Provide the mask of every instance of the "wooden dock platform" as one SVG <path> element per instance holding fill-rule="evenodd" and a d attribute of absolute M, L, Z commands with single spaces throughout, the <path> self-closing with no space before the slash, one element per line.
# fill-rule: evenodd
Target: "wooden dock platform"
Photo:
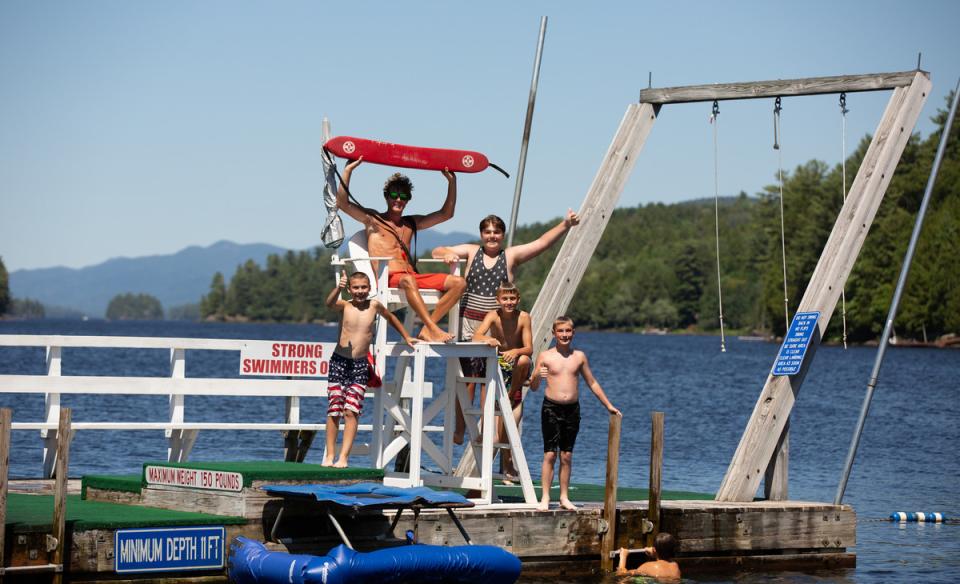
<path fill-rule="evenodd" d="M 277 513 L 286 505 L 285 520 L 268 547 L 276 550 L 322 555 L 342 541 L 318 506 L 271 497 L 259 488 L 268 481 L 244 477 L 242 490 L 229 493 L 147 484 L 143 474 L 111 477 L 85 477 L 81 484 L 71 480 L 72 494 L 66 506 L 70 546 L 65 572 L 67 581 L 104 581 L 116 579 L 117 531 L 148 527 L 223 526 L 226 548 L 236 535 L 268 541 Z M 685 574 L 714 570 L 747 569 L 817 569 L 855 566 L 855 555 L 848 550 L 856 540 L 856 516 L 851 506 L 812 502 L 779 501 L 740 503 L 716 502 L 707 494 L 664 492 L 659 527 L 678 536 L 681 545 L 678 560 Z M 619 488 L 615 525 L 604 521 L 601 486 L 572 485 L 581 506 L 574 512 L 555 507 L 543 513 L 524 503 L 503 503 L 460 510 L 456 514 L 475 543 L 499 546 L 519 556 L 523 563 L 523 577 L 581 576 L 600 573 L 601 538 L 609 528 L 615 531 L 615 548 L 643 548 L 648 511 L 645 489 Z M 45 494 L 45 481 L 12 481 L 7 520 L 7 566 L 49 564 L 45 533 L 49 533 L 53 497 Z M 414 532 L 419 542 L 440 545 L 462 545 L 461 532 L 444 511 L 423 510 L 417 516 L 405 511 L 391 531 L 394 512 L 360 512 L 343 522 L 356 549 L 369 550 L 401 544 L 407 529 Z M 343 482 L 360 481 L 368 469 L 323 469 L 324 480 L 305 472 L 298 477 L 282 476 L 283 463 L 263 463 L 274 483 Z M 124 574 L 126 581 L 146 582 L 155 581 L 207 582 L 226 581 L 225 569 L 190 572 Z M 498 493 L 505 501 L 522 500 L 516 487 L 498 487 Z M 196 467 L 236 469 L 238 463 L 200 464 Z M 19 576 L 9 572 L 8 581 L 35 581 L 37 574 Z"/>

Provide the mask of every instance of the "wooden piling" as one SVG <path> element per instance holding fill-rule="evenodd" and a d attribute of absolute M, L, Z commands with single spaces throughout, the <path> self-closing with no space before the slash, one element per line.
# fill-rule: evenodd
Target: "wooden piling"
<path fill-rule="evenodd" d="M 622 416 L 614 414 L 610 416 L 608 435 L 608 445 L 605 488 L 603 517 L 607 530 L 603 533 L 601 545 L 601 569 L 608 572 L 613 570 L 613 559 L 611 555 L 615 545 L 617 505 L 617 496 L 619 457 L 619 450 L 622 420 Z"/>
<path fill-rule="evenodd" d="M 12 421 L 12 410 L 8 408 L 2 408 L 0 411 L 0 582 L 3 582 L 3 576 L 5 541 L 5 525 L 7 501 L 11 421 Z"/>
<path fill-rule="evenodd" d="M 53 584 L 61 584 L 63 580 L 63 564 L 66 557 L 66 505 L 68 476 L 69 448 L 71 437 L 71 408 L 61 408 L 60 412 L 57 439 L 57 446 L 55 467 L 54 513 L 53 518 L 53 535 L 56 545 L 51 563 L 58 567 L 53 578 Z"/>
<path fill-rule="evenodd" d="M 662 472 L 663 452 L 664 412 L 652 412 L 651 448 L 649 482 L 649 494 L 648 519 L 652 525 L 647 535 L 646 546 L 652 546 L 660 528 L 661 476 Z"/>

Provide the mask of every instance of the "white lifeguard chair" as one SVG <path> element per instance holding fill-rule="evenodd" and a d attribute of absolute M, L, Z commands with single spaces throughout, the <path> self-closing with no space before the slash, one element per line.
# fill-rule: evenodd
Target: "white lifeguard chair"
<path fill-rule="evenodd" d="M 373 349 L 377 370 L 384 377 L 382 388 L 367 391 L 374 398 L 369 449 L 372 466 L 385 470 L 384 483 L 395 486 L 428 486 L 471 489 L 481 494 L 474 502 L 491 505 L 494 501 L 494 479 L 504 477 L 493 472 L 494 449 L 510 449 L 517 469 L 525 503 L 535 505 L 537 500 L 507 393 L 497 362 L 495 349 L 482 343 L 418 343 L 413 349 L 402 343 L 387 343 L 387 321 L 377 317 Z M 368 256 L 366 232 L 360 231 L 347 240 L 348 258 L 333 257 L 331 264 L 336 267 L 337 279 L 343 266 L 352 265 L 353 270 L 367 274 L 371 282 L 371 296 L 382 303 L 392 312 L 409 306 L 402 290 L 388 287 L 387 263 L 391 258 Z M 457 463 L 454 459 L 453 427 L 458 400 L 465 419 L 468 439 L 463 455 L 481 462 L 475 476 L 456 476 Z M 434 395 L 433 383 L 425 380 L 427 359 L 442 358 L 445 364 L 444 389 L 439 395 Z M 463 376 L 459 361 L 461 357 L 487 358 L 487 374 L 485 378 L 468 378 Z M 487 384 L 486 400 L 479 407 L 472 406 L 465 385 L 473 382 Z M 405 447 L 409 447 L 409 470 L 386 470 L 388 466 Z M 448 317 L 448 333 L 458 338 L 458 303 L 452 307 Z M 502 413 L 508 442 L 495 444 L 496 417 Z M 421 290 L 421 295 L 428 308 L 436 305 L 443 293 L 435 290 Z M 410 332 L 417 323 L 415 313 L 408 308 L 404 318 L 404 327 Z M 385 376 L 387 357 L 396 358 L 393 376 Z M 435 470 L 423 470 L 424 454 L 439 468 Z M 443 426 L 429 424 L 442 413 L 446 422 Z M 451 275 L 460 275 L 460 266 L 458 262 L 451 267 Z M 439 446 L 430 436 L 442 434 L 442 442 Z M 440 260 L 420 260 L 420 262 L 440 262 Z"/>

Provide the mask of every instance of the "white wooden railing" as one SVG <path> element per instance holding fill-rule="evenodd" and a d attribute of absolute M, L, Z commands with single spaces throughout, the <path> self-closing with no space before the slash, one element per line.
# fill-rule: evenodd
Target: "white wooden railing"
<path fill-rule="evenodd" d="M 46 351 L 46 375 L 0 375 L 0 393 L 19 394 L 43 394 L 45 398 L 44 421 L 12 423 L 12 430 L 40 430 L 44 443 L 44 476 L 51 476 L 56 450 L 61 394 L 168 395 L 169 413 L 167 422 L 125 421 L 94 422 L 74 421 L 72 430 L 163 430 L 168 440 L 168 461 L 183 461 L 187 459 L 200 430 L 324 431 L 327 425 L 321 423 L 301 423 L 300 418 L 300 397 L 325 398 L 327 383 L 325 379 L 185 378 L 185 350 L 241 351 L 246 344 L 265 342 L 243 340 L 141 337 L 36 335 L 0 335 L 0 346 L 15 347 L 44 347 Z M 170 353 L 169 377 L 108 376 L 61 376 L 62 351 L 63 347 L 105 348 L 167 349 Z M 252 421 L 210 422 L 186 422 L 184 398 L 184 396 L 281 397 L 286 398 L 285 421 L 281 423 L 268 423 Z M 369 431 L 370 425 L 360 428 Z"/>

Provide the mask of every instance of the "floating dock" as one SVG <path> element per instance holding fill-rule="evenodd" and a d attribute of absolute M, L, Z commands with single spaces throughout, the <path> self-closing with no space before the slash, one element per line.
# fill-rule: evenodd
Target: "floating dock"
<path fill-rule="evenodd" d="M 297 462 L 175 463 L 144 463 L 141 475 L 91 476 L 70 483 L 67 512 L 69 552 L 64 559 L 64 580 L 74 582 L 128 581 L 133 582 L 226 582 L 225 561 L 231 539 L 239 535 L 263 541 L 273 550 L 322 555 L 342 540 L 319 506 L 270 496 L 260 488 L 267 484 L 346 483 L 377 481 L 384 473 L 375 469 L 335 469 Z M 687 492 L 663 492 L 659 528 L 678 535 L 681 545 L 678 559 L 685 574 L 723 569 L 813 569 L 854 566 L 856 557 L 846 549 L 855 544 L 855 515 L 850 506 L 800 502 L 772 502 L 730 503 L 714 501 L 712 495 Z M 603 520 L 603 486 L 573 485 L 570 493 L 581 505 L 575 512 L 554 508 L 541 512 L 524 505 L 520 487 L 496 486 L 501 503 L 457 511 L 457 516 L 475 544 L 497 545 L 517 555 L 523 563 L 523 577 L 579 576 L 600 573 L 601 539 L 606 530 L 614 529 L 616 547 L 643 548 L 648 512 L 646 489 L 619 488 L 614 526 Z M 6 524 L 7 566 L 38 566 L 52 563 L 47 544 L 53 500 L 48 481 L 13 481 L 10 486 Z M 406 531 L 413 531 L 418 542 L 440 545 L 462 545 L 463 535 L 445 511 L 422 511 L 418 515 L 405 510 L 398 520 L 392 511 L 363 512 L 339 519 L 355 547 L 364 551 L 402 544 Z M 35 582 L 39 574 L 6 573 L 7 581 Z M 286 509 L 283 524 L 273 527 L 281 507 Z M 150 548 L 160 537 L 165 547 Z"/>

